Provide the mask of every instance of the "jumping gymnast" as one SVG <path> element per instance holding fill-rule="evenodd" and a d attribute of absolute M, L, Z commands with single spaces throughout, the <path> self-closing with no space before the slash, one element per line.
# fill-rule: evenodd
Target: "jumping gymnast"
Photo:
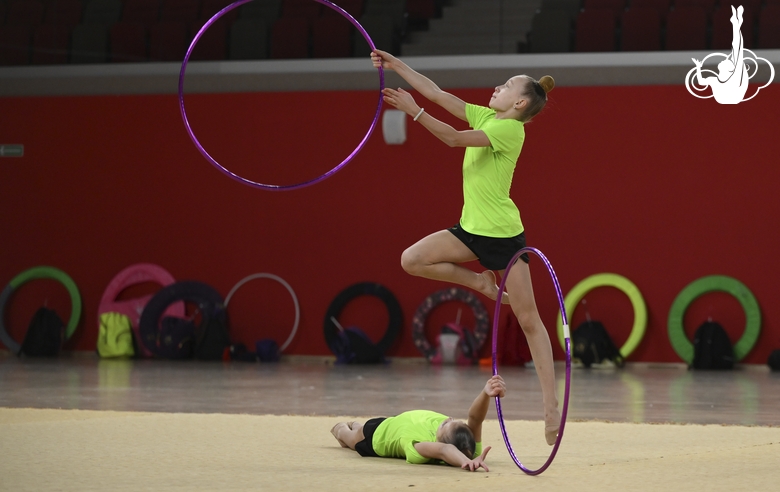
<path fill-rule="evenodd" d="M 459 131 L 433 117 L 417 104 L 410 93 L 402 89 L 384 88 L 384 101 L 409 115 L 449 146 L 466 148 L 462 167 L 464 203 L 459 223 L 449 229 L 436 232 L 422 239 L 404 251 L 401 258 L 402 268 L 412 275 L 459 284 L 473 289 L 495 300 L 498 292 L 494 270 L 503 276 L 509 260 L 525 245 L 524 228 L 517 208 L 509 195 L 514 170 L 525 138 L 524 125 L 543 109 L 547 100 L 547 93 L 555 87 L 553 77 L 545 76 L 538 81 L 526 75 L 515 76 L 496 88 L 487 107 L 470 104 L 442 90 L 428 78 L 420 74 L 392 55 L 376 49 L 371 55 L 374 67 L 395 71 L 424 97 L 468 123 L 472 130 Z M 538 313 L 534 297 L 527 254 L 509 272 L 502 302 L 510 304 L 527 338 L 536 370 L 542 387 L 546 441 L 550 446 L 555 443 L 560 423 L 551 345 L 548 333 Z M 477 273 L 460 265 L 477 259 L 487 270 Z"/>
<path fill-rule="evenodd" d="M 696 66 L 696 74 L 698 83 L 703 86 L 709 85 L 712 89 L 713 95 L 716 101 L 722 104 L 736 104 L 742 101 L 748 88 L 749 79 L 747 66 L 744 61 L 744 44 L 741 32 L 744 10 L 741 5 L 736 9 L 731 5 L 732 15 L 730 19 L 732 26 L 732 51 L 728 57 L 721 61 L 718 65 L 719 72 L 717 77 L 703 77 L 701 70 L 703 62 L 692 58 Z"/>
<path fill-rule="evenodd" d="M 504 397 L 506 389 L 503 379 L 499 376 L 493 376 L 486 384 L 469 408 L 467 423 L 427 410 L 417 410 L 405 412 L 395 417 L 369 419 L 364 425 L 357 422 L 340 422 L 330 430 L 342 447 L 353 449 L 363 456 L 405 458 L 407 462 L 416 464 L 444 462 L 474 472 L 481 467 L 489 471 L 484 461 L 491 447 L 481 450 L 482 424 L 489 408 L 490 398 L 497 397 Z"/>

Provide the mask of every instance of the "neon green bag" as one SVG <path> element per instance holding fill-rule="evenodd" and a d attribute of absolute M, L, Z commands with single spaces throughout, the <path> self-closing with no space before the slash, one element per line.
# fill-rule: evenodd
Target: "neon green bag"
<path fill-rule="evenodd" d="M 135 353 L 133 345 L 132 327 L 130 320 L 126 315 L 115 312 L 107 312 L 100 315 L 100 321 L 99 334 L 97 342 L 97 350 L 99 355 L 104 358 L 121 357 L 132 357 Z"/>

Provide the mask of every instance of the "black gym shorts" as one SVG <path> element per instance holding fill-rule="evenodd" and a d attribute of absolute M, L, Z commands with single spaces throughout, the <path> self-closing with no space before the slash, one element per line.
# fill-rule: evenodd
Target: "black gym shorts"
<path fill-rule="evenodd" d="M 355 449 L 362 457 L 379 457 L 373 449 L 372 440 L 374 433 L 377 428 L 386 418 L 374 418 L 367 421 L 363 426 L 364 439 L 355 445 Z"/>
<path fill-rule="evenodd" d="M 517 236 L 508 238 L 497 238 L 482 236 L 470 233 L 462 229 L 459 223 L 448 229 L 448 230 L 469 248 L 477 257 L 481 265 L 490 270 L 505 270 L 509 262 L 520 249 L 524 248 L 526 244 L 524 232 Z M 519 257 L 526 263 L 529 263 L 529 258 L 526 252 Z"/>

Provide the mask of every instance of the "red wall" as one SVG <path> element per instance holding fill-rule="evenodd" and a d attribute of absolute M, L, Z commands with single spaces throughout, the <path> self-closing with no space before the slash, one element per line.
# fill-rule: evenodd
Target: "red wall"
<path fill-rule="evenodd" d="M 295 288 L 303 308 L 300 329 L 287 354 L 327 354 L 321 323 L 331 299 L 350 283 L 369 280 L 382 283 L 394 292 L 403 306 L 407 327 L 389 355 L 417 356 L 407 326 L 419 302 L 443 284 L 406 275 L 399 266 L 400 252 L 422 236 L 457 222 L 461 205 L 460 172 L 462 150 L 447 148 L 410 119 L 408 140 L 403 146 L 386 146 L 378 129 L 356 159 L 329 180 L 301 190 L 286 192 L 259 191 L 226 178 L 200 156 L 183 129 L 175 95 L 1 99 L 0 143 L 24 143 L 25 157 L 0 159 L 0 230 L 4 239 L 0 259 L 0 285 L 31 266 L 49 263 L 72 275 L 83 295 L 84 316 L 67 349 L 94 350 L 97 333 L 96 309 L 105 286 L 118 271 L 134 262 L 156 262 L 179 279 L 196 279 L 209 283 L 225 295 L 239 279 L 253 272 L 274 272 Z M 526 226 L 529 244 L 540 248 L 553 262 L 565 292 L 589 274 L 611 271 L 626 276 L 640 288 L 648 305 L 649 323 L 645 339 L 629 360 L 666 362 L 679 361 L 668 340 L 665 323 L 672 300 L 690 282 L 706 274 L 736 276 L 752 290 L 762 307 L 763 325 L 758 344 L 744 362 L 764 363 L 771 349 L 780 348 L 780 309 L 776 300 L 780 264 L 775 255 L 780 214 L 777 121 L 780 93 L 774 85 L 752 100 L 732 107 L 693 98 L 680 82 L 679 86 L 557 88 L 544 112 L 529 126 L 512 191 Z M 258 181 L 289 184 L 319 175 L 345 158 L 363 137 L 376 105 L 377 92 L 347 92 L 192 95 L 187 98 L 189 118 L 204 146 L 227 167 Z M 285 341 L 293 319 L 292 303 L 281 285 L 257 280 L 238 292 L 229 309 L 234 337 L 247 343 L 266 336 Z M 70 305 L 64 290 L 48 280 L 26 284 L 14 296 L 5 314 L 10 333 L 20 341 L 34 308 L 46 302 L 67 319 Z M 745 318 L 737 301 L 724 294 L 709 294 L 696 301 L 685 317 L 689 335 L 708 316 L 720 321 L 735 340 L 742 334 Z M 628 300 L 615 289 L 602 288 L 587 296 L 590 315 L 604 322 L 619 345 L 627 338 L 633 318 Z M 342 319 L 379 338 L 387 318 L 380 301 L 366 298 L 349 305 Z M 539 310 L 552 333 L 557 306 L 551 284 L 538 261 L 533 268 Z M 438 309 L 428 326 L 431 336 L 443 322 L 455 319 L 456 304 Z M 466 100 L 486 104 L 490 88 L 453 91 Z M 582 307 L 573 315 L 573 327 L 585 317 Z M 427 112 L 442 113 L 425 103 Z"/>

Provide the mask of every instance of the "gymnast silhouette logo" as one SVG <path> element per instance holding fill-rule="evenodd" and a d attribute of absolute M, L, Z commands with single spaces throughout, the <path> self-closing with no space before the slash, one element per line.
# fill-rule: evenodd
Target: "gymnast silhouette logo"
<path fill-rule="evenodd" d="M 750 50 L 745 48 L 741 31 L 744 10 L 741 5 L 736 9 L 731 5 L 732 15 L 730 19 L 733 28 L 732 49 L 731 54 L 714 53 L 709 55 L 702 60 L 692 59 L 696 66 L 687 73 L 685 80 L 685 85 L 689 92 L 696 97 L 704 99 L 712 97 L 720 104 L 737 104 L 751 99 L 757 95 L 759 91 L 770 84 L 774 77 L 774 66 L 767 60 L 757 56 Z M 770 70 L 770 76 L 768 81 L 757 89 L 750 97 L 745 97 L 748 87 L 749 80 L 755 76 L 758 71 L 759 60 L 765 62 Z M 702 69 L 702 65 L 711 57 L 723 58 L 717 65 L 718 73 L 708 69 Z M 712 88 L 712 93 L 708 95 L 696 94 L 706 92 L 708 87 Z"/>

